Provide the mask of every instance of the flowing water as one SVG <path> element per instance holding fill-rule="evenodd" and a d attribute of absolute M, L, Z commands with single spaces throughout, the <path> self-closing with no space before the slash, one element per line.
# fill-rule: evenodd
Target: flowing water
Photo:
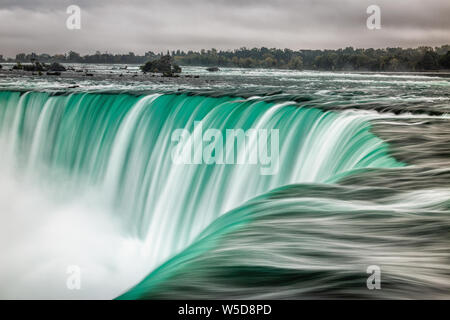
<path fill-rule="evenodd" d="M 346 74 L 227 69 L 213 75 L 206 74 L 201 68 L 187 68 L 187 74 L 200 75 L 199 81 L 188 78 L 161 81 L 127 78 L 121 81 L 102 79 L 45 79 L 4 75 L 0 80 L 0 229 L 2 261 L 0 268 L 1 298 L 266 298 L 450 298 L 450 136 L 448 112 L 450 108 L 450 82 L 443 78 L 406 75 Z M 261 164 L 178 164 L 173 161 L 173 132 L 181 128 L 193 133 L 184 144 L 185 150 L 196 150 L 206 143 L 196 124 L 201 124 L 203 130 L 216 129 L 225 137 L 229 129 L 279 131 L 277 171 L 270 175 L 261 174 Z M 368 290 L 366 268 L 372 264 L 381 268 L 382 290 Z M 67 284 L 69 266 L 77 266 L 81 272 L 81 290 L 69 290 Z M 251 158 L 256 149 L 233 144 L 239 157 Z"/>

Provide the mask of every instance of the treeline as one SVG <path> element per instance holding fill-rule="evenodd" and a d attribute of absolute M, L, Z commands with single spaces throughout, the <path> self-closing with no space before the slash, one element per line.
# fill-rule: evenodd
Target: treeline
<path fill-rule="evenodd" d="M 232 51 L 202 50 L 198 52 L 172 52 L 175 61 L 181 65 L 219 66 L 228 67 L 296 69 L 339 71 L 351 70 L 364 71 L 422 71 L 429 70 L 450 69 L 450 45 L 438 47 L 421 47 L 413 49 L 394 48 L 378 49 L 355 49 L 351 47 L 334 50 L 305 50 L 295 51 L 288 49 L 255 48 L 251 49 L 243 48 Z"/>
<path fill-rule="evenodd" d="M 61 63 L 92 63 L 101 64 L 105 63 L 112 64 L 140 64 L 152 59 L 155 59 L 162 56 L 162 54 L 156 54 L 149 52 L 142 56 L 136 55 L 132 52 L 125 54 L 118 54 L 102 53 L 98 51 L 94 54 L 81 56 L 78 52 L 70 51 L 66 54 L 60 54 L 50 55 L 45 53 L 41 54 L 32 53 L 28 54 L 23 53 L 17 54 L 14 59 L 10 58 L 2 61 L 13 62 L 18 62 L 22 63 L 38 61 L 44 63 L 50 63 L 54 62 Z"/>
<path fill-rule="evenodd" d="M 277 68 L 281 69 L 343 71 L 349 70 L 362 71 L 426 71 L 444 69 L 450 69 L 450 44 L 439 47 L 421 47 L 415 48 L 355 49 L 351 47 L 334 50 L 298 50 L 267 48 L 263 47 L 250 49 L 242 48 L 234 50 L 220 51 L 216 49 L 184 52 L 180 50 L 164 53 L 155 53 L 150 51 L 142 55 L 137 55 L 132 52 L 125 54 L 115 54 L 96 52 L 95 54 L 82 56 L 74 51 L 64 54 L 55 55 L 41 54 L 19 54 L 14 58 L 7 61 L 23 62 L 38 61 L 42 62 L 77 63 L 111 63 L 140 64 L 158 59 L 169 54 L 178 65 L 256 68 Z"/>

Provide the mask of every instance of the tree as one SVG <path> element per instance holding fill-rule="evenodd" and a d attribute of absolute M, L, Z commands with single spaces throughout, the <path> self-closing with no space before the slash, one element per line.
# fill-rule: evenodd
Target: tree
<path fill-rule="evenodd" d="M 67 58 L 69 61 L 74 62 L 81 62 L 82 60 L 80 56 L 77 52 L 71 51 L 69 51 Z"/>
<path fill-rule="evenodd" d="M 430 50 L 426 51 L 422 59 L 419 63 L 419 67 L 424 70 L 435 70 L 439 68 L 438 61 L 438 55 L 434 52 Z"/>
<path fill-rule="evenodd" d="M 298 70 L 302 70 L 303 68 L 303 60 L 301 56 L 295 56 L 289 61 L 288 68 L 291 69 Z"/>
<path fill-rule="evenodd" d="M 448 52 L 444 55 L 440 57 L 439 62 L 442 67 L 450 69 L 450 51 L 446 51 Z"/>

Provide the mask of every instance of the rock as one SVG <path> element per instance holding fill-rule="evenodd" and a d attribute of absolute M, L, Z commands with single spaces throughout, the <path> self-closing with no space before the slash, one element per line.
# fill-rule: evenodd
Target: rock
<path fill-rule="evenodd" d="M 50 70 L 48 65 L 42 64 L 39 62 L 34 60 L 31 64 L 23 64 L 23 65 L 19 62 L 15 63 L 17 64 L 12 67 L 12 70 L 22 70 L 30 72 L 39 72 L 48 71 L 46 70 L 53 71 L 51 70 Z"/>
<path fill-rule="evenodd" d="M 53 71 L 49 71 L 45 74 L 55 76 L 60 76 L 61 74 L 61 72 L 57 71 L 51 72 Z"/>
<path fill-rule="evenodd" d="M 166 55 L 157 60 L 151 61 L 149 61 L 144 65 L 140 67 L 142 71 L 142 72 L 147 73 L 147 72 L 156 73 L 162 73 L 164 77 L 165 76 L 173 76 L 173 74 L 177 73 L 181 73 L 182 71 L 181 67 L 173 63 L 173 60 L 171 56 L 167 55 Z"/>
<path fill-rule="evenodd" d="M 17 62 L 16 65 L 15 64 L 12 68 L 12 70 L 23 70 L 23 67 L 20 62 Z"/>
<path fill-rule="evenodd" d="M 62 65 L 56 62 L 52 63 L 48 68 L 48 71 L 59 72 L 66 71 L 66 68 Z"/>
<path fill-rule="evenodd" d="M 181 67 L 175 64 L 173 64 L 172 68 L 172 72 L 175 73 L 181 73 L 182 71 Z"/>
<path fill-rule="evenodd" d="M 207 71 L 212 72 L 216 72 L 221 70 L 217 67 L 210 67 L 206 69 Z"/>
<path fill-rule="evenodd" d="M 41 72 L 46 70 L 46 66 L 37 61 L 36 61 L 31 64 L 26 64 L 22 66 L 24 71 L 28 71 L 33 72 L 41 71 Z"/>

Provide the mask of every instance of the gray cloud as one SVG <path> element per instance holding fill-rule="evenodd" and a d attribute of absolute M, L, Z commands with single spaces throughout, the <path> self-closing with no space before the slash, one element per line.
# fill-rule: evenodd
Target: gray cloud
<path fill-rule="evenodd" d="M 377 0 L 345 0 L 337 1 L 327 0 L 147 0 L 115 1 L 111 0 L 0 0 L 0 53 L 11 57 L 19 52 L 35 52 L 62 53 L 72 49 L 85 54 L 96 51 L 123 52 L 133 51 L 139 53 L 150 50 L 215 48 L 226 49 L 247 46 L 288 47 L 294 49 L 319 48 L 335 48 L 348 46 L 367 47 L 438 45 L 450 43 L 450 2 L 446 0 Z M 82 30 L 66 30 L 65 23 L 68 16 L 65 11 L 69 4 L 78 4 L 82 11 Z M 381 7 L 382 29 L 374 31 L 366 29 L 366 7 L 374 3 Z"/>

